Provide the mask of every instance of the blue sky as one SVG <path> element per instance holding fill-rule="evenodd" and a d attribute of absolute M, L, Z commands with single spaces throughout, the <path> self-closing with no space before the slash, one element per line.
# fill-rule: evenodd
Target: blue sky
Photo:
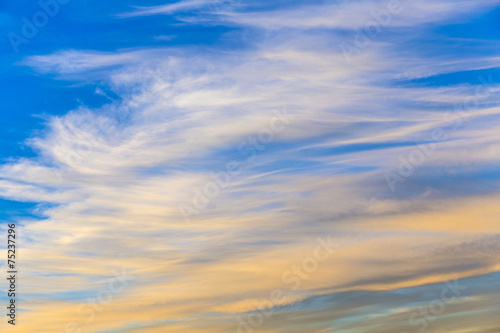
<path fill-rule="evenodd" d="M 424 326 L 431 332 L 498 332 L 500 1 L 294 1 L 224 0 L 140 1 L 47 1 L 58 8 L 51 16 L 32 0 L 0 4 L 0 108 L 4 126 L 0 128 L 0 215 L 3 221 L 19 223 L 24 274 L 20 332 L 73 331 L 67 328 L 74 322 L 82 332 L 413 332 Z M 456 300 L 440 303 L 440 292 L 450 281 L 460 281 L 468 288 Z M 333 238 L 339 246 L 323 261 L 316 258 L 319 239 Z M 270 303 L 275 312 L 257 324 L 259 304 L 268 304 L 273 290 L 283 290 L 282 297 Z M 109 291 L 116 269 L 134 277 L 120 292 Z M 437 299 L 438 303 L 445 306 L 433 321 L 418 312 Z M 94 309 L 86 301 L 103 291 L 112 293 L 113 300 Z M 26 21 L 48 18 L 33 36 L 26 36 Z M 288 272 L 316 261 L 306 278 Z M 25 38 L 23 43 L 12 45 L 12 38 Z"/>

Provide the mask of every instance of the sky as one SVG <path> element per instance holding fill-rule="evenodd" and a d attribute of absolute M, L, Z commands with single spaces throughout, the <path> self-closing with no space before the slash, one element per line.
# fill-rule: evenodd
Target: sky
<path fill-rule="evenodd" d="M 231 0 L 131 1 L 22 0 L 0 3 L 0 106 L 3 124 L 0 129 L 0 234 L 6 235 L 8 224 L 16 223 L 18 254 L 18 314 L 15 327 L 2 319 L 1 332 L 78 332 L 331 333 L 499 333 L 500 253 L 500 136 L 500 0 L 349 0 Z M 9 302 L 6 281 L 0 285 L 2 307 Z M 8 270 L 2 259 L 0 270 Z"/>

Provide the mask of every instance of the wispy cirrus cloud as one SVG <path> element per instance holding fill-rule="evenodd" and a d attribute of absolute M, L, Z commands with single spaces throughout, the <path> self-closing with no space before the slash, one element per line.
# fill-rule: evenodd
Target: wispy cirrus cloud
<path fill-rule="evenodd" d="M 489 75 L 497 65 L 498 57 L 472 51 L 466 58 L 439 48 L 446 61 L 421 52 L 406 52 L 421 32 L 408 36 L 408 29 L 425 30 L 428 21 L 438 22 L 438 11 L 447 9 L 447 19 L 464 20 L 464 8 L 445 2 L 412 4 L 395 19 L 394 31 L 377 39 L 347 65 L 338 44 L 351 38 L 340 33 L 310 29 L 328 27 L 348 28 L 362 21 L 379 3 L 311 4 L 262 11 L 261 16 L 244 12 L 226 17 L 246 27 L 223 38 L 245 39 L 247 48 L 197 47 L 146 48 L 111 51 L 67 50 L 25 58 L 24 64 L 43 75 L 56 75 L 61 81 L 98 83 L 112 101 L 99 107 L 82 106 L 48 119 L 45 131 L 28 140 L 38 155 L 9 162 L 0 168 L 2 198 L 43 203 L 42 221 L 23 221 L 25 277 L 26 330 L 60 331 L 69 320 L 90 331 L 191 332 L 236 332 L 239 316 L 267 299 L 274 288 L 290 289 L 291 283 L 283 280 L 282 275 L 316 249 L 316 237 L 330 235 L 342 244 L 338 251 L 282 300 L 275 316 L 263 328 L 280 333 L 296 323 L 304 333 L 330 329 L 365 329 L 373 323 L 359 317 L 384 319 L 374 328 L 382 333 L 411 329 L 406 311 L 421 303 L 433 285 L 457 278 L 474 278 L 468 299 L 451 305 L 446 314 L 461 313 L 461 324 L 476 330 L 473 308 L 491 309 L 492 299 L 483 295 L 480 275 L 498 273 L 498 171 L 498 127 L 494 121 L 500 113 L 497 78 Z M 192 201 L 193 193 L 231 160 L 245 160 L 254 151 L 255 157 L 228 186 L 187 226 L 176 207 Z M 111 277 L 110 267 L 123 267 L 136 279 L 90 323 L 76 311 L 87 295 L 95 295 Z M 434 143 L 434 152 L 393 194 L 387 185 L 383 172 L 398 166 L 398 158 L 422 143 Z M 274 110 L 286 107 L 294 121 L 265 147 L 239 145 L 268 125 Z M 477 89 L 491 89 L 489 98 L 479 99 L 461 127 L 445 117 L 457 104 L 475 96 Z M 170 14 L 211 4 L 204 1 L 186 1 L 132 12 L 131 17 Z M 469 78 L 452 84 L 415 81 L 464 71 Z M 462 3 L 478 16 L 489 4 Z M 431 141 L 434 128 L 442 128 L 448 136 Z M 287 319 L 292 311 L 308 319 L 299 323 Z M 496 324 L 485 319 L 483 328 L 494 329 Z M 486 88 L 478 78 L 481 74 L 489 83 Z M 338 19 L 326 24 L 329 13 Z"/>
<path fill-rule="evenodd" d="M 132 17 L 144 16 L 159 15 L 169 15 L 177 13 L 195 10 L 210 6 L 217 5 L 223 3 L 227 3 L 229 0 L 184 0 L 173 3 L 164 5 L 145 7 L 136 7 L 134 11 L 119 14 L 118 16 L 123 18 Z"/>
<path fill-rule="evenodd" d="M 248 2 L 246 10 L 221 13 L 226 21 L 247 26 L 259 27 L 265 29 L 282 29 L 286 28 L 299 29 L 330 28 L 337 29 L 352 29 L 361 27 L 371 21 L 375 22 L 388 20 L 391 27 L 407 27 L 452 19 L 464 15 L 470 11 L 487 10 L 494 8 L 499 2 L 495 0 L 491 2 L 481 2 L 468 0 L 454 1 L 449 0 L 433 1 L 410 1 L 368 1 L 336 2 L 312 1 L 306 4 L 299 4 L 290 8 L 282 9 L 278 6 L 269 10 L 269 8 L 262 9 L 257 3 Z M 206 6 L 231 2 L 227 0 L 185 0 L 166 5 L 147 7 L 140 7 L 129 13 L 120 14 L 121 17 L 147 16 L 154 15 L 170 15 L 188 10 L 202 8 Z M 195 23 L 196 17 L 184 18 Z"/>

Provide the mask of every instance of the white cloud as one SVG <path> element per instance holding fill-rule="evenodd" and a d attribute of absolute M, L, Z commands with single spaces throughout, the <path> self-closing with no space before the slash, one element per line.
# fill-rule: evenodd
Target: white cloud
<path fill-rule="evenodd" d="M 96 289 L 109 266 L 124 266 L 140 280 L 123 298 L 130 302 L 139 300 L 154 310 L 161 307 L 160 319 L 194 317 L 217 306 L 218 311 L 252 300 L 281 285 L 280 273 L 309 251 L 317 235 L 337 234 L 354 243 L 300 291 L 305 295 L 314 295 L 320 287 L 331 291 L 353 281 L 352 271 L 374 279 L 385 276 L 392 267 L 384 253 L 394 255 L 416 274 L 396 284 L 409 285 L 441 280 L 453 267 L 443 266 L 443 275 L 427 273 L 425 268 L 443 265 L 439 259 L 412 261 L 415 251 L 425 240 L 431 249 L 448 242 L 469 237 L 465 220 L 450 227 L 459 207 L 463 216 L 473 216 L 474 205 L 467 201 L 468 192 L 452 194 L 465 197 L 459 204 L 449 201 L 450 193 L 414 193 L 419 199 L 391 198 L 381 172 L 393 163 L 408 146 L 390 146 L 427 138 L 430 129 L 447 124 L 441 117 L 458 101 L 474 94 L 476 85 L 441 88 L 394 85 L 403 70 L 412 78 L 493 66 L 497 59 L 476 55 L 466 62 L 459 55 L 447 62 L 435 63 L 415 53 L 401 57 L 390 51 L 399 45 L 376 40 L 348 65 L 337 46 L 344 37 L 301 30 L 315 27 L 351 27 L 364 22 L 358 9 L 369 15 L 380 3 L 313 6 L 270 13 L 241 13 L 226 19 L 270 30 L 249 49 L 208 53 L 196 50 L 148 49 L 113 52 L 63 51 L 48 55 L 29 57 L 24 63 L 41 72 L 58 74 L 63 79 L 85 81 L 96 69 L 120 99 L 98 109 L 80 108 L 50 119 L 45 134 L 29 140 L 39 156 L 12 162 L 1 167 L 0 195 L 10 199 L 59 204 L 45 210 L 46 220 L 26 223 L 25 234 L 35 241 L 25 245 L 25 283 L 34 285 L 38 272 L 49 271 L 55 274 L 75 274 L 80 282 Z M 193 225 L 185 225 L 176 205 L 192 201 L 193 190 L 210 180 L 210 172 L 221 171 L 228 159 L 246 160 L 238 151 L 238 144 L 268 125 L 273 110 L 286 107 L 295 118 L 291 124 L 251 162 L 245 164 L 244 172 L 193 221 Z M 450 140 L 440 145 L 439 152 L 427 161 L 429 166 L 483 165 L 497 159 L 497 126 L 479 119 L 498 114 L 499 109 L 486 104 L 498 102 L 494 95 L 491 101 L 481 101 L 471 119 L 477 121 L 474 126 L 453 129 Z M 461 15 L 465 9 L 446 1 L 430 4 L 412 3 L 410 11 L 394 21 L 398 26 L 423 24 L 443 15 Z M 129 16 L 171 13 L 212 3 L 204 1 L 186 1 L 164 6 L 140 9 Z M 486 213 L 475 234 L 490 232 L 498 226 L 492 198 L 481 198 Z M 69 291 L 66 284 L 52 282 L 37 292 Z M 466 155 L 465 142 L 484 151 Z M 414 228 L 415 234 L 400 235 L 402 227 Z M 459 273 L 476 274 L 480 269 L 471 268 Z M 420 246 L 418 254 L 424 259 L 428 253 Z M 274 31 L 283 27 L 294 27 L 295 31 Z M 175 306 L 165 306 L 165 294 Z M 441 223 L 422 223 L 435 217 Z M 117 303 L 115 310 L 129 312 Z M 390 288 L 396 285 L 389 282 L 381 287 Z M 417 68 L 422 62 L 430 64 L 424 68 Z M 483 272 L 495 265 L 485 264 Z"/>
<path fill-rule="evenodd" d="M 228 0 L 185 0 L 177 2 L 171 4 L 163 5 L 148 7 L 137 7 L 134 11 L 127 13 L 123 13 L 117 16 L 127 18 L 125 17 L 145 16 L 162 14 L 164 15 L 168 15 L 176 13 L 200 8 L 210 5 L 220 4 L 225 2 Z"/>

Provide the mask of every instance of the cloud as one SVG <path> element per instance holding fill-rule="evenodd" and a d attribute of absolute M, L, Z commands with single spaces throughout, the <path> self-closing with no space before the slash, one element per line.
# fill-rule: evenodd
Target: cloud
<path fill-rule="evenodd" d="M 118 16 L 123 18 L 132 17 L 142 16 L 159 15 L 170 15 L 176 13 L 190 11 L 209 6 L 211 6 L 225 3 L 228 0 L 183 0 L 171 4 L 155 6 L 147 7 L 136 7 L 134 11 L 126 13 L 119 14 Z"/>
<path fill-rule="evenodd" d="M 154 62 L 154 58 L 163 56 L 161 51 L 151 50 L 125 50 L 121 52 L 104 52 L 92 51 L 67 50 L 60 51 L 50 55 L 37 55 L 28 57 L 19 64 L 29 66 L 38 72 L 43 73 L 55 73 L 66 76 L 100 70 L 107 70 L 133 65 L 138 66 L 147 59 Z"/>
<path fill-rule="evenodd" d="M 445 0 L 435 1 L 397 1 L 362 1 L 340 2 L 335 3 L 320 1 L 311 1 L 306 4 L 300 4 L 292 3 L 290 7 L 283 9 L 279 6 L 264 7 L 251 3 L 237 11 L 223 11 L 219 13 L 223 21 L 244 26 L 250 26 L 265 29 L 315 29 L 319 28 L 342 29 L 353 29 L 380 22 L 385 22 L 392 27 L 407 27 L 453 19 L 465 15 L 471 11 L 490 10 L 497 5 L 499 1 L 487 2 L 480 2 L 468 0 L 461 0 L 459 6 L 456 1 Z M 233 1 L 209 0 L 186 0 L 166 5 L 146 7 L 139 7 L 132 12 L 120 14 L 123 18 L 130 17 L 159 15 L 168 15 L 215 5 L 229 7 Z M 202 14 L 197 16 L 177 17 L 190 23 L 206 21 L 206 17 Z"/>
<path fill-rule="evenodd" d="M 337 32 L 310 31 L 317 28 L 349 28 L 364 21 L 379 2 L 303 6 L 260 13 L 229 14 L 227 20 L 266 29 L 266 33 L 251 31 L 247 48 L 228 50 L 193 48 L 137 49 L 108 52 L 69 50 L 29 57 L 22 63 L 43 75 L 55 75 L 60 79 L 104 85 L 116 95 L 111 103 L 98 108 L 83 106 L 48 119 L 45 131 L 28 140 L 37 157 L 13 160 L 0 168 L 0 195 L 8 199 L 46 203 L 41 221 L 20 221 L 23 236 L 24 287 L 31 297 L 23 300 L 27 330 L 59 331 L 72 320 L 91 332 L 118 330 L 156 332 L 166 329 L 170 332 L 234 332 L 239 314 L 255 309 L 254 301 L 265 301 L 272 289 L 281 288 L 288 292 L 276 316 L 269 320 L 270 332 L 286 331 L 290 311 L 303 311 L 303 332 L 316 332 L 308 323 L 321 322 L 325 330 L 335 326 L 366 328 L 356 311 L 370 305 L 369 314 L 385 318 L 380 333 L 408 328 L 403 310 L 413 304 L 388 305 L 377 301 L 400 303 L 396 289 L 491 273 L 499 270 L 496 238 L 487 237 L 498 232 L 498 182 L 487 179 L 489 187 L 484 189 L 483 169 L 498 162 L 496 118 L 499 112 L 496 79 L 491 82 L 489 98 L 481 98 L 459 125 L 445 116 L 483 87 L 480 80 L 449 86 L 415 84 L 412 79 L 495 67 L 496 58 L 477 53 L 464 62 L 460 54 L 449 55 L 449 61 L 439 62 L 417 52 L 409 53 L 398 41 L 405 32 L 375 40 L 348 65 L 338 45 L 351 39 Z M 400 156 L 406 156 L 422 142 L 430 143 L 434 128 L 441 128 L 448 136 L 436 142 L 435 152 L 393 194 L 385 181 L 384 172 L 397 169 Z M 187 225 L 178 210 L 179 204 L 192 204 L 194 195 L 231 161 L 240 162 L 242 171 Z M 294 291 L 282 278 L 283 273 L 312 254 L 319 238 L 328 235 L 340 241 L 341 247 Z M 86 298 L 95 296 L 110 280 L 113 268 L 124 268 L 136 279 L 90 322 L 77 311 Z M 421 28 L 441 15 L 463 17 L 464 9 L 445 0 L 437 3 L 414 3 L 394 21 L 397 28 Z M 287 110 L 291 123 L 267 143 L 252 147 L 249 142 L 256 139 L 278 110 Z M 204 1 L 185 1 L 158 7 L 140 8 L 127 16 L 171 14 L 214 3 Z M 476 303 L 468 302 L 449 313 L 468 313 Z M 466 10 L 480 11 L 482 6 L 463 1 Z M 405 300 L 422 300 L 418 292 Z M 462 322 L 468 324 L 474 314 L 466 314 Z M 479 303 L 486 308 L 492 299 L 486 298 Z M 313 313 L 317 301 L 322 311 Z M 363 304 L 364 294 L 372 298 Z"/>

